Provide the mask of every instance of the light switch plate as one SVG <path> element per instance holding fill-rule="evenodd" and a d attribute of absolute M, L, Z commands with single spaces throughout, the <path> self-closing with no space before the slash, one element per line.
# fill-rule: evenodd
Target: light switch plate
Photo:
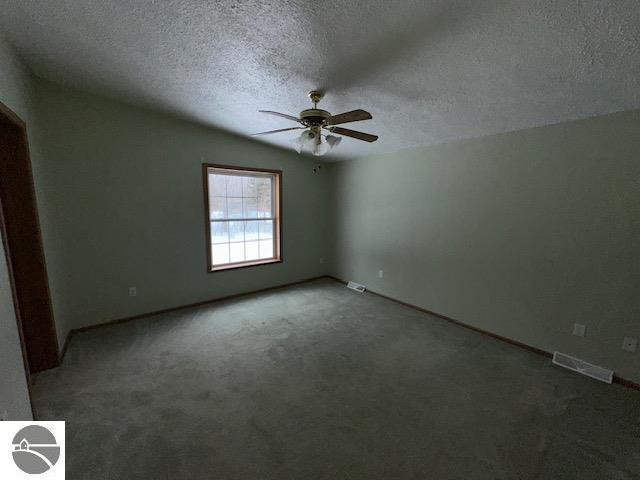
<path fill-rule="evenodd" d="M 586 330 L 586 326 L 582 324 L 579 324 L 575 323 L 574 326 L 573 331 L 573 335 L 575 336 L 584 337 L 585 335 Z"/>

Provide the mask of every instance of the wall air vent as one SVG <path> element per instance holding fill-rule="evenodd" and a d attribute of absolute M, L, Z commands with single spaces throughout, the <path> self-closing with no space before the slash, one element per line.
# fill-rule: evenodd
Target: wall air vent
<path fill-rule="evenodd" d="M 613 379 L 613 371 L 597 366 L 591 364 L 584 361 L 559 352 L 554 352 L 552 363 L 577 372 L 603 382 L 611 384 Z"/>
<path fill-rule="evenodd" d="M 347 287 L 356 291 L 360 293 L 362 293 L 365 291 L 366 287 L 363 285 L 350 281 L 349 281 L 347 285 Z"/>

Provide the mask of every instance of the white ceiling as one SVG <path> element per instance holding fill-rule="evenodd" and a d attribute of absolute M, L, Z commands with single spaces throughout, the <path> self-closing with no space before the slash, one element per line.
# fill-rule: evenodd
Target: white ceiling
<path fill-rule="evenodd" d="M 327 1 L 291 0 L 221 0 L 208 2 L 193 0 L 58 0 L 54 1 L 0 0 L 0 27 L 36 75 L 77 88 L 174 113 L 244 135 L 293 125 L 288 120 L 256 113 L 259 108 L 294 114 L 310 106 L 306 93 L 316 87 L 328 92 L 321 106 L 335 113 L 358 108 L 369 110 L 375 119 L 344 126 L 381 135 L 374 145 L 346 138 L 335 152 L 334 158 L 343 158 L 496 133 L 640 107 L 640 52 L 640 2 L 636 0 L 444 0 L 440 1 L 374 0 Z M 289 132 L 260 138 L 286 147 L 294 135 Z"/>

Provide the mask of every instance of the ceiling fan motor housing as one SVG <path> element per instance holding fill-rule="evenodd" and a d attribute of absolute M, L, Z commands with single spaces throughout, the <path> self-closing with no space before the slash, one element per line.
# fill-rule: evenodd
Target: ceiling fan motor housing
<path fill-rule="evenodd" d="M 325 122 L 332 115 L 327 111 L 323 110 L 314 108 L 301 111 L 299 117 L 302 123 L 308 126 L 322 126 Z"/>

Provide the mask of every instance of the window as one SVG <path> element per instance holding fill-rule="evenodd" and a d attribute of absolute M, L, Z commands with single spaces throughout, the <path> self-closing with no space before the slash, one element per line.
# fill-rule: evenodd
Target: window
<path fill-rule="evenodd" d="M 251 169 L 204 164 L 203 168 L 206 205 L 208 264 L 209 271 L 215 271 L 277 262 L 281 261 L 280 246 L 281 171 Z"/>

